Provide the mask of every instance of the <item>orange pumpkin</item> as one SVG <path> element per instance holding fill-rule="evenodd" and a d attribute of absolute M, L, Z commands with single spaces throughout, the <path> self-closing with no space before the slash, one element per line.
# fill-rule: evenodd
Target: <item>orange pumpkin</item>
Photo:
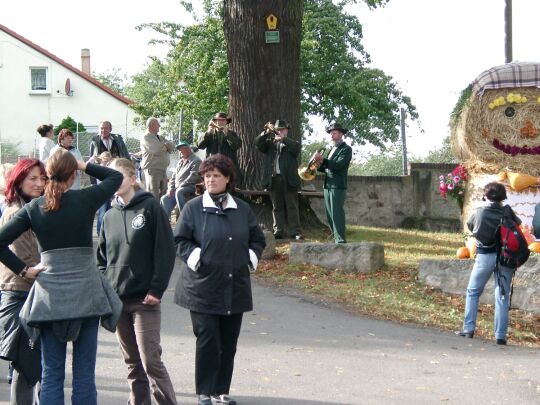
<path fill-rule="evenodd" d="M 466 246 L 469 250 L 470 257 L 475 257 L 477 248 L 476 241 L 476 240 L 473 236 L 469 237 L 468 238 L 465 244 L 466 244 Z"/>
<path fill-rule="evenodd" d="M 461 247 L 457 250 L 456 254 L 459 259 L 466 259 L 470 258 L 470 252 L 468 248 L 464 246 L 465 247 Z"/>
<path fill-rule="evenodd" d="M 530 251 L 536 253 L 540 253 L 540 242 L 533 242 L 528 245 Z"/>

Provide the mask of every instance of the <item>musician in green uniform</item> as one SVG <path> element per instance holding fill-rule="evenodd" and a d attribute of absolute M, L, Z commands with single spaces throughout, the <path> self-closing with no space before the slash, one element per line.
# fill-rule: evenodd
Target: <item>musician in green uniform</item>
<path fill-rule="evenodd" d="M 346 199 L 348 170 L 352 156 L 352 148 L 342 138 L 349 131 L 338 123 L 334 123 L 326 128 L 326 132 L 330 134 L 333 146 L 326 157 L 319 153 L 314 154 L 315 163 L 319 165 L 318 170 L 325 173 L 324 186 L 324 200 L 328 222 L 336 243 L 346 243 L 345 230 L 345 217 L 344 204 Z"/>

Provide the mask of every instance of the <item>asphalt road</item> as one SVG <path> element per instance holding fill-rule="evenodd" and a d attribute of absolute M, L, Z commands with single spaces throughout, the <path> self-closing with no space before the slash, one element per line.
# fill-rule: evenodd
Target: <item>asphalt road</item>
<path fill-rule="evenodd" d="M 459 338 L 448 332 L 359 317 L 325 305 L 254 285 L 255 311 L 245 314 L 236 361 L 231 393 L 241 405 L 398 404 L 540 404 L 540 379 L 539 350 L 512 346 L 496 346 L 493 341 Z M 162 335 L 163 359 L 171 375 L 179 403 L 196 404 L 194 392 L 194 342 L 188 312 L 171 302 L 178 273 L 177 269 L 162 303 Z M 114 335 L 102 329 L 99 338 L 97 372 L 99 404 L 124 405 L 127 399 L 126 371 Z M 9 404 L 9 385 L 0 381 L 0 404 Z M 68 366 L 66 381 L 66 397 L 69 404 L 71 373 Z M 7 370 L 7 363 L 0 363 L 0 370 Z"/>

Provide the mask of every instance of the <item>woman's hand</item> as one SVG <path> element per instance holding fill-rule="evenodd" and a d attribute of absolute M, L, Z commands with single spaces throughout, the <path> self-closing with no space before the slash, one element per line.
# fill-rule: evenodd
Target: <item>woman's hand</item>
<path fill-rule="evenodd" d="M 39 264 L 33 267 L 28 268 L 24 277 L 31 280 L 35 280 L 39 274 L 40 273 L 45 270 L 46 270 L 46 266 L 40 263 Z"/>
<path fill-rule="evenodd" d="M 161 300 L 158 298 L 150 294 L 147 294 L 142 303 L 146 305 L 155 305 L 160 304 Z"/>
<path fill-rule="evenodd" d="M 83 161 L 77 161 L 78 169 L 78 170 L 85 171 L 87 166 L 87 164 Z"/>

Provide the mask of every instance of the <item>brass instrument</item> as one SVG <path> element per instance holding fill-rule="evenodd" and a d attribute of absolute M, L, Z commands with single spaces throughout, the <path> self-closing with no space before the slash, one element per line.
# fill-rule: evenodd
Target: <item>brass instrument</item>
<path fill-rule="evenodd" d="M 272 142 L 278 142 L 281 140 L 279 139 L 276 140 L 276 136 L 279 136 L 279 132 L 271 122 L 267 122 L 264 126 L 264 130 L 267 131 L 267 135 Z"/>
<path fill-rule="evenodd" d="M 315 179 L 316 175 L 317 169 L 319 165 L 315 163 L 315 152 L 307 164 L 302 164 L 298 169 L 298 174 L 301 179 L 305 181 L 311 181 Z M 320 154 L 324 152 L 325 148 L 322 148 L 316 152 Z"/>
<path fill-rule="evenodd" d="M 217 123 L 212 120 L 212 121 L 209 122 L 209 129 L 214 129 L 216 131 L 225 131 L 225 130 L 227 127 L 227 125 L 224 127 L 219 126 Z"/>

